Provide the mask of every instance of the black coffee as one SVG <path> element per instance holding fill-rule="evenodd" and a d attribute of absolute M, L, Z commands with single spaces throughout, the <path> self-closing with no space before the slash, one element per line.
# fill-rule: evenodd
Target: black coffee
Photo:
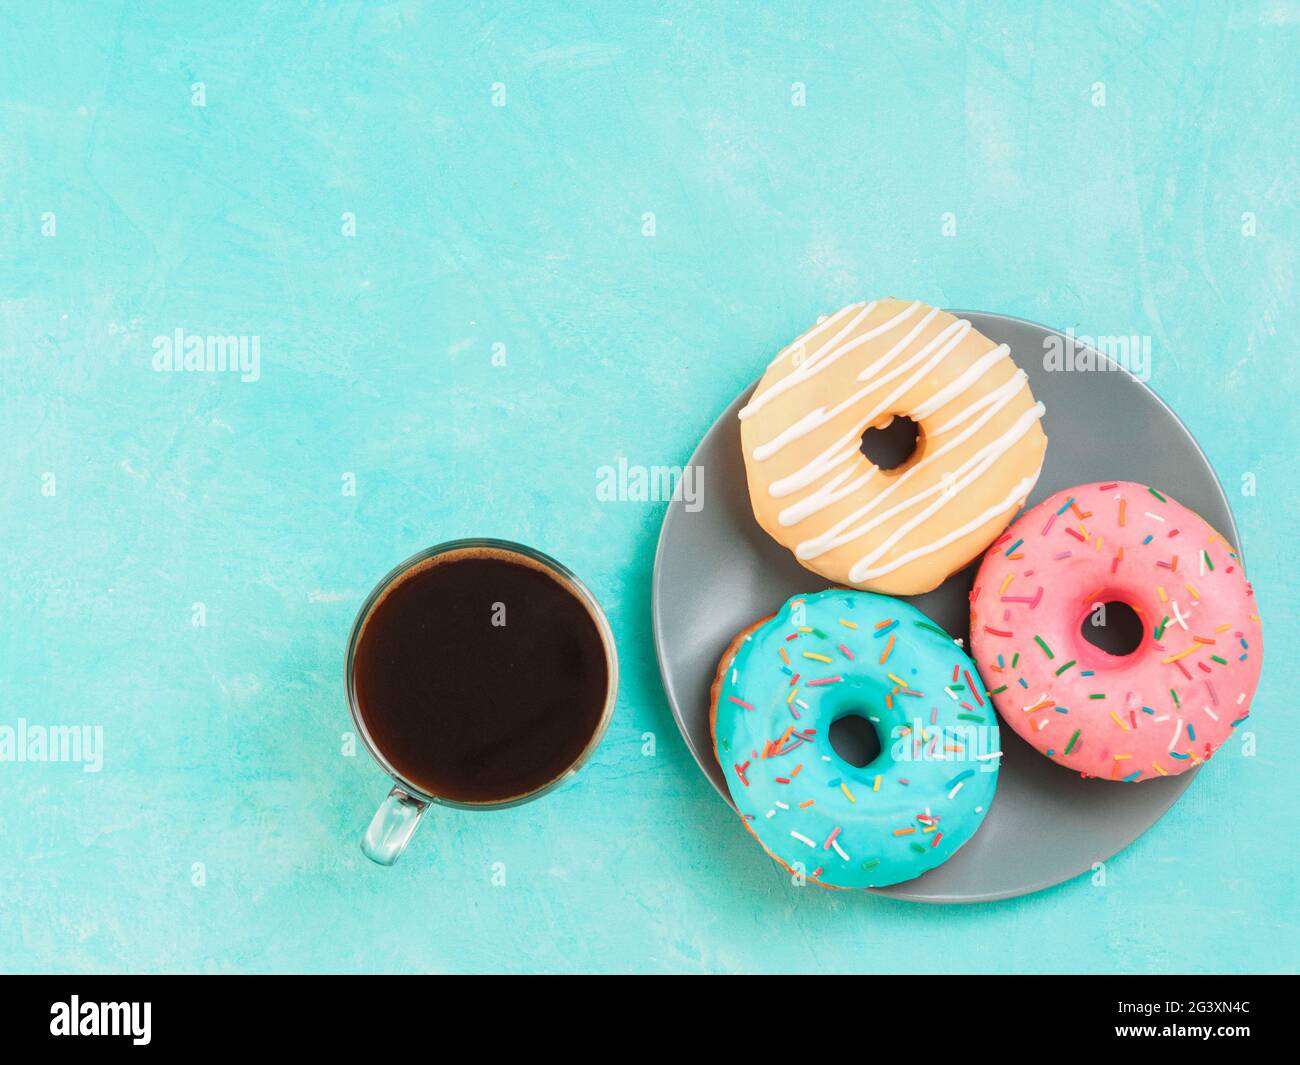
<path fill-rule="evenodd" d="M 433 559 L 409 572 L 388 589 L 365 620 L 354 656 L 354 682 L 360 713 L 372 740 L 398 773 L 430 795 L 468 803 L 503 801 L 533 792 L 559 777 L 579 758 L 600 725 L 607 695 L 609 668 L 599 628 L 587 606 L 558 578 L 520 556 L 496 549 L 474 548 Z"/>

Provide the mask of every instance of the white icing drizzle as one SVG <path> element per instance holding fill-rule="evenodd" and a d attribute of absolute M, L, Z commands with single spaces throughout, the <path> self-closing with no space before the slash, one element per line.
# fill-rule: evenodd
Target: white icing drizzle
<path fill-rule="evenodd" d="M 858 374 L 857 380 L 872 382 L 832 408 L 818 407 L 797 421 L 772 440 L 755 448 L 752 457 L 761 462 L 793 441 L 813 431 L 851 408 L 911 367 L 942 339 L 942 334 L 923 349 L 919 354 L 890 373 L 876 380 L 871 380 L 879 369 L 888 364 L 908 347 L 938 312 L 933 309 L 881 358 Z M 872 416 L 877 416 L 884 411 L 878 410 Z"/>
<path fill-rule="evenodd" d="M 896 401 L 939 364 L 972 328 L 969 322 L 957 320 L 943 330 L 914 356 L 889 374 L 878 380 L 873 388 L 893 379 L 927 357 L 934 348 L 940 349 L 922 365 L 921 369 L 859 420 L 859 424 L 870 424 L 877 417 L 891 408 Z M 827 450 L 790 476 L 773 482 L 769 487 L 769 494 L 776 498 L 781 498 L 816 480 L 847 459 L 860 452 L 857 445 L 862 431 L 856 427 Z M 829 453 L 847 447 L 832 458 Z"/>
<path fill-rule="evenodd" d="M 876 305 L 874 301 L 860 308 L 847 325 L 796 364 L 789 374 L 768 387 L 764 392 L 751 398 L 750 402 L 740 410 L 738 416 L 743 420 L 755 414 L 774 397 L 812 377 L 818 370 L 823 368 L 844 352 L 834 347 L 845 337 L 849 335 L 870 313 Z M 823 358 L 828 349 L 830 354 Z"/>
<path fill-rule="evenodd" d="M 932 415 L 957 396 L 964 393 L 986 374 L 988 370 L 1009 355 L 1009 347 L 1004 344 L 996 347 L 979 358 L 962 374 L 928 399 L 919 404 L 910 414 L 917 421 Z"/>
<path fill-rule="evenodd" d="M 906 534 L 931 517 L 989 469 L 998 456 L 986 456 L 973 467 L 963 478 L 952 485 L 950 490 L 902 525 L 880 544 L 857 561 L 851 569 L 850 574 L 869 566 L 887 552 Z"/>
<path fill-rule="evenodd" d="M 849 352 L 890 330 L 910 316 L 921 304 L 917 300 L 887 321 L 836 347 L 877 305 L 874 301 L 856 314 L 847 326 L 783 378 L 776 382 L 760 395 L 754 397 L 739 413 L 740 418 L 745 419 L 758 412 L 773 399 L 794 387 L 805 382 Z"/>
<path fill-rule="evenodd" d="M 1026 384 L 1027 378 L 1023 371 L 1018 371 L 1009 381 L 966 408 L 928 438 L 932 441 L 961 423 L 983 407 L 991 408 L 966 429 L 923 460 L 899 475 L 895 481 L 856 511 L 843 518 L 822 535 L 833 536 L 853 522 L 864 516 L 890 496 L 918 472 L 926 468 L 969 438 L 1010 402 Z M 783 526 L 792 525 L 851 493 L 848 489 L 835 493 L 833 498 L 824 498 L 820 495 L 828 486 L 780 511 L 778 519 Z M 860 486 L 878 469 L 873 466 L 867 476 L 853 483 Z M 964 464 L 951 474 L 958 476 L 967 468 Z M 909 504 L 919 500 L 929 493 L 910 498 Z M 836 480 L 841 480 L 852 471 L 845 470 Z M 798 547 L 803 549 L 810 541 Z"/>
<path fill-rule="evenodd" d="M 865 306 L 865 302 L 859 302 L 843 307 L 832 315 L 823 318 L 812 328 L 785 347 L 768 363 L 769 367 L 774 365 L 787 355 L 805 345 L 826 329 L 830 328 L 846 315 Z"/>
<path fill-rule="evenodd" d="M 942 498 L 923 513 L 929 517 L 957 497 L 961 491 L 988 469 L 1008 450 L 1026 434 L 1046 410 L 1041 403 L 1037 403 L 1027 411 L 1003 434 L 981 448 L 954 471 L 950 481 L 941 480 L 921 492 L 911 496 L 861 525 L 846 532 L 847 527 L 866 514 L 898 488 L 909 475 L 956 447 L 990 420 L 1001 407 L 992 408 L 966 430 L 922 463 L 900 476 L 894 484 L 853 513 L 842 519 L 821 535 L 797 545 L 795 554 L 802 559 L 810 559 L 860 538 L 895 515 L 936 494 L 942 493 Z M 914 526 L 914 522 L 900 529 L 899 534 Z M 892 546 L 892 539 L 886 541 L 886 546 Z"/>
<path fill-rule="evenodd" d="M 850 580 L 857 583 L 883 576 L 916 559 L 935 552 L 975 530 L 1004 510 L 1022 501 L 1034 487 L 1042 467 L 1031 475 L 1021 480 L 1001 502 L 988 509 L 969 522 L 941 538 L 907 553 L 882 566 L 872 569 L 868 564 L 869 555 L 860 560 L 849 571 Z M 905 527 L 900 533 L 911 530 Z M 897 535 L 890 539 L 896 542 Z"/>
<path fill-rule="evenodd" d="M 781 525 L 790 526 L 852 494 L 868 482 L 877 471 L 877 467 L 873 466 L 864 474 L 839 488 L 843 481 L 853 473 L 852 467 L 844 470 L 804 498 L 779 512 L 778 519 Z"/>
<path fill-rule="evenodd" d="M 931 440 L 951 430 L 984 406 L 993 403 L 998 403 L 1000 407 L 1003 398 L 1016 395 L 1027 384 L 1027 374 L 1022 370 L 1018 369 L 1008 381 L 967 407 L 937 429 L 927 433 L 927 437 Z"/>
<path fill-rule="evenodd" d="M 869 381 L 874 378 L 881 368 L 887 365 L 902 351 L 907 349 L 915 339 L 938 313 L 937 309 L 931 308 L 918 324 L 911 329 L 898 343 L 879 359 L 861 370 L 857 375 L 857 380 L 864 382 Z"/>
<path fill-rule="evenodd" d="M 857 436 L 851 435 L 842 438 L 803 467 L 786 478 L 779 479 L 769 484 L 768 493 L 775 498 L 782 498 L 809 485 L 845 461 L 861 453 L 856 443 Z"/>

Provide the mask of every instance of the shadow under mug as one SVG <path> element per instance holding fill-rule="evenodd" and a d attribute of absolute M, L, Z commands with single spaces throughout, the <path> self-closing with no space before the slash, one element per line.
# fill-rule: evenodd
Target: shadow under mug
<path fill-rule="evenodd" d="M 479 538 L 448 541 L 415 554 L 391 570 L 367 597 L 354 621 L 348 643 L 345 668 L 347 698 L 352 719 L 371 756 L 396 782 L 374 816 L 363 837 L 361 847 L 366 856 L 380 865 L 391 866 L 406 848 L 426 809 L 432 804 L 470 810 L 503 809 L 535 800 L 574 776 L 598 746 L 612 718 L 618 686 L 618 661 L 613 635 L 602 608 L 578 577 L 556 560 L 526 545 L 498 539 Z M 590 739 L 570 765 L 546 783 L 530 791 L 498 800 L 475 802 L 458 801 L 428 793 L 402 775 L 373 740 L 361 711 L 355 683 L 355 660 L 360 637 L 373 610 L 387 592 L 417 568 L 432 559 L 459 554 L 471 555 L 486 550 L 519 557 L 522 564 L 542 569 L 586 607 L 598 633 L 606 658 L 608 680 L 605 702 Z"/>

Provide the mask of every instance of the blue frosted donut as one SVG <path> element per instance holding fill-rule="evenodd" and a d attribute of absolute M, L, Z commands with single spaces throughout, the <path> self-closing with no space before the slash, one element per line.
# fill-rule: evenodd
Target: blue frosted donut
<path fill-rule="evenodd" d="M 974 666 L 950 636 L 907 603 L 872 593 L 836 589 L 790 599 L 776 615 L 739 635 L 724 655 L 714 684 L 711 717 L 715 753 L 741 817 L 771 858 L 827 887 L 856 888 L 885 886 L 912 879 L 948 860 L 978 830 L 995 791 L 1001 750 L 996 716 Z M 832 746 L 829 734 L 833 722 L 851 714 L 868 718 L 880 742 L 881 753 L 862 768 L 849 764 Z"/>

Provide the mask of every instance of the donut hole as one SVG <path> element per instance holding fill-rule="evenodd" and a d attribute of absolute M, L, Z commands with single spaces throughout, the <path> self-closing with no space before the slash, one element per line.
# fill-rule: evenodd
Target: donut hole
<path fill-rule="evenodd" d="M 921 427 L 907 415 L 896 415 L 881 426 L 869 426 L 862 434 L 860 450 L 871 462 L 882 470 L 894 470 L 906 464 L 917 451 Z"/>
<path fill-rule="evenodd" d="M 1130 605 L 1121 600 L 1094 603 L 1083 619 L 1081 626 L 1081 634 L 1088 643 L 1112 656 L 1120 657 L 1132 654 L 1141 645 L 1144 635 L 1144 626 L 1140 617 Z"/>
<path fill-rule="evenodd" d="M 850 713 L 836 719 L 831 723 L 828 733 L 829 742 L 836 755 L 855 768 L 863 768 L 878 758 L 882 752 L 881 742 L 875 726 L 861 713 Z"/>

